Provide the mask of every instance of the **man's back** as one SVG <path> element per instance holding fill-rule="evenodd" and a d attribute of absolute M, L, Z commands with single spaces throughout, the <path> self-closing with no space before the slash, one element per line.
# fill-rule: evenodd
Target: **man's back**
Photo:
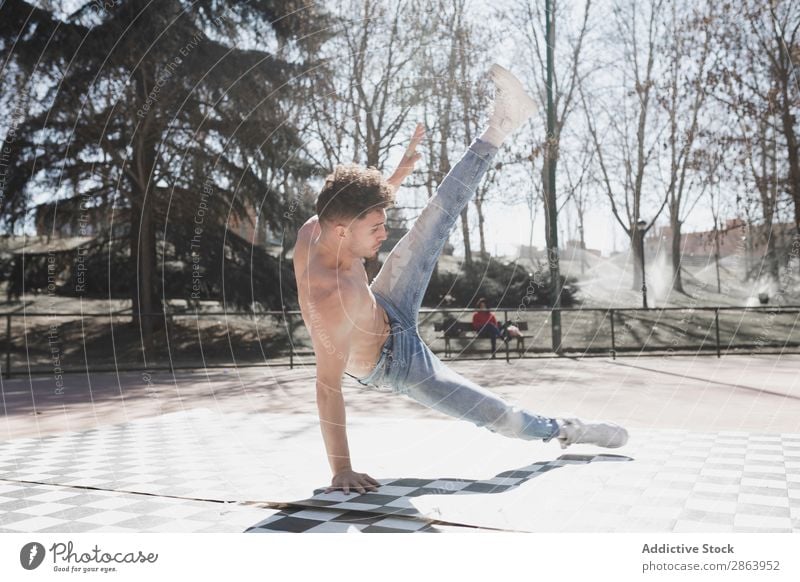
<path fill-rule="evenodd" d="M 380 349 L 389 334 L 389 327 L 384 310 L 376 301 L 369 287 L 363 264 L 359 261 L 353 263 L 349 269 L 338 268 L 334 257 L 317 243 L 321 230 L 316 216 L 305 223 L 299 231 L 293 259 L 298 291 L 298 299 L 305 324 L 310 333 L 319 365 L 324 358 L 323 351 L 328 355 L 334 353 L 341 359 L 345 357 L 345 369 L 353 375 L 362 376 L 372 369 L 379 356 Z M 347 328 L 347 350 L 335 346 L 332 337 L 341 337 L 342 327 Z"/>

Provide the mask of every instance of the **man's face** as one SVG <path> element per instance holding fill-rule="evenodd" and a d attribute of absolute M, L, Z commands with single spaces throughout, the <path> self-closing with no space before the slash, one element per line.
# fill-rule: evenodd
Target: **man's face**
<path fill-rule="evenodd" d="M 386 214 L 385 209 L 382 208 L 372 211 L 360 218 L 352 222 L 349 227 L 351 238 L 351 249 L 353 253 L 362 258 L 375 258 L 383 241 L 387 239 L 386 218 Z"/>

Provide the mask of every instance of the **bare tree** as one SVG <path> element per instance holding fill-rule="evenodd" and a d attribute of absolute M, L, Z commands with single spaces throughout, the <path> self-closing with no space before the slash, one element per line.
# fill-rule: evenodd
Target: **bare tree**
<path fill-rule="evenodd" d="M 454 4 L 458 7 L 458 24 L 455 34 L 457 53 L 457 69 L 456 74 L 460 81 L 455 85 L 461 116 L 464 146 L 468 146 L 477 137 L 488 96 L 488 85 L 486 81 L 486 72 L 491 64 L 490 59 L 492 55 L 481 48 L 498 42 L 496 38 L 492 38 L 492 30 L 468 18 L 469 14 L 465 1 L 460 0 Z M 477 214 L 480 256 L 485 260 L 490 257 L 486 246 L 484 204 L 488 202 L 490 193 L 494 191 L 497 183 L 499 165 L 487 171 L 486 177 L 477 188 L 472 200 Z M 467 208 L 462 213 L 462 225 L 467 228 Z"/>
<path fill-rule="evenodd" d="M 658 87 L 656 96 L 667 117 L 667 139 L 668 163 L 665 184 L 671 236 L 672 289 L 685 294 L 681 276 L 681 244 L 682 226 L 687 216 L 702 197 L 702 188 L 698 188 L 698 176 L 694 170 L 697 139 L 700 128 L 702 111 L 707 101 L 706 80 L 712 55 L 715 3 L 705 1 L 697 4 L 672 3 L 670 12 L 665 15 L 665 28 L 667 32 L 666 69 L 665 82 Z M 695 196 L 693 200 L 688 199 L 691 193 Z"/>
<path fill-rule="evenodd" d="M 610 203 L 613 215 L 629 237 L 634 261 L 633 289 L 642 288 L 643 239 L 667 204 L 666 195 L 657 197 L 654 205 L 657 209 L 648 222 L 643 217 L 643 206 L 648 202 L 647 193 L 657 191 L 657 183 L 653 176 L 653 165 L 659 150 L 662 128 L 658 123 L 654 87 L 658 72 L 656 68 L 656 55 L 660 51 L 662 0 L 651 0 L 642 11 L 634 0 L 623 0 L 614 4 L 609 35 L 613 42 L 605 51 L 609 59 L 605 71 L 615 82 L 609 86 L 595 86 L 590 90 L 587 83 L 582 83 L 579 87 L 588 129 L 595 152 L 595 178 L 601 185 Z"/>
<path fill-rule="evenodd" d="M 725 155 L 720 147 L 713 148 L 703 148 L 697 156 L 697 168 L 707 185 L 706 191 L 708 206 L 712 215 L 713 224 L 712 235 L 712 241 L 716 275 L 717 292 L 722 294 L 722 284 L 720 274 L 720 240 L 727 235 L 727 228 L 723 229 L 721 223 L 721 216 L 726 200 L 722 194 L 722 188 L 725 183 L 725 178 L 729 173 L 725 161 Z"/>
<path fill-rule="evenodd" d="M 431 46 L 428 52 L 428 65 L 427 70 L 433 91 L 431 96 L 435 127 L 430 136 L 431 160 L 433 164 L 429 169 L 433 172 L 431 184 L 437 186 L 451 170 L 451 148 L 456 144 L 460 145 L 466 139 L 457 135 L 458 104 L 460 79 L 457 67 L 459 60 L 459 47 L 458 36 L 464 14 L 464 0 L 459 0 L 452 3 L 442 2 L 438 5 L 440 18 L 435 19 L 439 36 L 448 40 L 446 44 Z M 461 226 L 464 249 L 464 261 L 468 266 L 472 261 L 468 215 L 468 206 L 461 212 Z M 437 59 L 437 54 L 442 48 L 446 48 Z"/>
<path fill-rule="evenodd" d="M 553 73 L 555 129 L 552 139 L 534 140 L 530 145 L 530 163 L 537 167 L 541 180 L 539 189 L 530 189 L 527 202 L 532 219 L 534 203 L 544 202 L 543 193 L 547 190 L 552 168 L 557 176 L 563 133 L 571 114 L 579 105 L 579 87 L 581 79 L 589 65 L 586 61 L 585 55 L 590 29 L 591 0 L 584 0 L 580 5 L 552 0 L 552 21 L 556 31 L 556 44 L 554 48 L 559 56 Z M 534 82 L 539 103 L 547 104 L 547 69 L 545 27 L 546 17 L 543 3 L 520 1 L 512 5 L 509 15 L 519 29 L 527 76 Z M 546 119 L 546 109 L 543 105 L 540 110 L 541 119 Z M 531 246 L 533 235 L 531 230 L 530 239 Z"/>
<path fill-rule="evenodd" d="M 719 89 L 713 94 L 733 119 L 732 130 L 724 142 L 730 155 L 735 155 L 741 169 L 736 176 L 746 193 L 746 202 L 757 202 L 762 225 L 755 231 L 766 248 L 765 262 L 757 264 L 748 275 L 758 277 L 765 267 L 770 277 L 777 280 L 781 271 L 774 226 L 782 197 L 787 196 L 793 203 L 796 228 L 798 224 L 798 203 L 795 173 L 797 164 L 796 125 L 794 114 L 798 105 L 798 88 L 793 85 L 790 42 L 796 42 L 799 12 L 788 3 L 772 2 L 769 6 L 746 1 L 741 15 L 728 16 L 716 30 L 724 52 L 714 72 L 719 78 Z"/>
<path fill-rule="evenodd" d="M 591 203 L 593 185 L 590 181 L 590 172 L 593 161 L 594 151 L 587 143 L 573 156 L 569 152 L 564 158 L 568 162 L 564 164 L 564 171 L 566 183 L 567 200 L 571 200 L 576 211 L 578 238 L 580 247 L 581 269 L 581 275 L 585 274 L 586 264 L 585 221 L 586 215 Z"/>
<path fill-rule="evenodd" d="M 798 141 L 798 123 L 797 112 L 800 108 L 800 78 L 797 69 L 800 64 L 800 5 L 790 0 L 771 0 L 767 3 L 749 0 L 744 3 L 744 20 L 749 26 L 749 33 L 757 42 L 747 44 L 748 57 L 753 67 L 757 67 L 766 72 L 770 80 L 768 92 L 765 96 L 775 113 L 775 124 L 783 136 L 783 156 L 788 164 L 788 175 L 786 179 L 786 188 L 794 203 L 794 217 L 796 229 L 800 237 L 800 145 Z"/>
<path fill-rule="evenodd" d="M 377 0 L 340 0 L 334 4 L 336 13 L 342 16 L 321 51 L 321 56 L 329 62 L 329 66 L 310 71 L 309 98 L 309 135 L 313 136 L 308 145 L 309 154 L 315 157 L 322 168 L 330 169 L 337 164 L 351 161 L 384 170 L 392 149 L 408 137 L 409 113 L 421 102 L 427 88 L 420 82 L 417 68 L 419 56 L 431 33 L 427 22 L 433 13 L 418 0 L 388 3 Z M 366 260 L 365 267 L 370 278 L 375 276 L 380 266 L 376 259 Z"/>
<path fill-rule="evenodd" d="M 429 90 L 425 95 L 424 113 L 427 132 L 428 165 L 424 180 L 429 197 L 434 195 L 435 190 L 451 169 L 452 159 L 476 138 L 487 99 L 488 85 L 485 73 L 489 66 L 489 54 L 479 48 L 491 32 L 476 26 L 468 0 L 440 1 L 432 3 L 434 17 L 430 22 L 437 38 L 445 40 L 438 43 L 432 43 L 424 48 L 419 69 Z M 479 187 L 473 199 L 477 211 L 481 253 L 485 256 L 486 248 L 483 227 L 483 205 L 489 191 L 492 175 L 491 170 L 489 177 Z M 469 209 L 468 205 L 461 213 L 460 222 L 464 251 L 464 262 L 468 265 L 473 262 L 473 252 L 470 238 Z"/>
<path fill-rule="evenodd" d="M 760 234 L 761 241 L 766 244 L 765 260 L 768 274 L 776 281 L 779 276 L 779 265 L 775 242 L 774 224 L 777 211 L 779 190 L 778 185 L 778 142 L 774 123 L 775 119 L 771 112 L 766 113 L 753 119 L 756 130 L 755 136 L 751 135 L 745 127 L 741 127 L 742 134 L 749 136 L 742 143 L 742 152 L 748 172 L 744 184 L 755 188 L 760 204 L 762 223 Z M 764 265 L 760 263 L 758 269 L 760 275 Z M 746 123 L 740 119 L 740 125 Z"/>

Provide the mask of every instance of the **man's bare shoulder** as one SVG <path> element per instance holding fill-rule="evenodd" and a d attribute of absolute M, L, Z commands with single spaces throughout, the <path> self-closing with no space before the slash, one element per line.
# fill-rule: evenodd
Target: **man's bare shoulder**
<path fill-rule="evenodd" d="M 318 219 L 315 215 L 299 228 L 297 234 L 293 254 L 293 259 L 296 276 L 298 276 L 304 272 L 306 264 L 309 260 L 309 255 L 313 241 L 319 236 L 320 231 Z"/>
<path fill-rule="evenodd" d="M 319 220 L 316 214 L 305 222 L 298 230 L 298 242 L 301 241 L 305 242 L 317 236 L 320 232 Z"/>

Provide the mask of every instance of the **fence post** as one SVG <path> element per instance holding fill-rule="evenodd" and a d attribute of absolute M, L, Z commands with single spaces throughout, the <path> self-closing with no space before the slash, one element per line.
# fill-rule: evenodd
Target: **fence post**
<path fill-rule="evenodd" d="M 175 324 L 172 309 L 165 309 L 165 331 L 164 329 L 165 336 L 165 341 L 167 345 L 171 345 L 170 340 L 172 330 L 174 330 Z M 175 373 L 174 358 L 170 355 L 168 355 L 168 360 L 170 373 L 173 374 Z"/>
<path fill-rule="evenodd" d="M 7 313 L 6 318 L 6 361 L 6 371 L 5 369 L 6 378 L 11 378 L 11 315 Z"/>
<path fill-rule="evenodd" d="M 506 362 L 510 364 L 510 352 L 509 341 L 505 341 Z M 506 332 L 506 338 L 507 336 L 507 329 L 509 321 L 508 318 L 508 311 L 504 309 L 504 321 Z"/>
<path fill-rule="evenodd" d="M 290 369 L 293 369 L 293 351 L 294 353 L 293 335 L 292 318 L 291 314 L 287 313 L 286 316 L 287 324 L 289 335 L 289 348 L 290 352 L 289 356 L 290 362 Z"/>
<path fill-rule="evenodd" d="M 612 359 L 614 360 L 616 359 L 615 338 L 614 314 L 613 307 L 610 311 L 611 333 L 612 348 L 611 346 Z"/>
<path fill-rule="evenodd" d="M 716 345 L 717 357 L 719 358 L 721 357 L 720 346 L 719 318 L 719 306 L 715 310 L 715 317 L 716 339 Z"/>

